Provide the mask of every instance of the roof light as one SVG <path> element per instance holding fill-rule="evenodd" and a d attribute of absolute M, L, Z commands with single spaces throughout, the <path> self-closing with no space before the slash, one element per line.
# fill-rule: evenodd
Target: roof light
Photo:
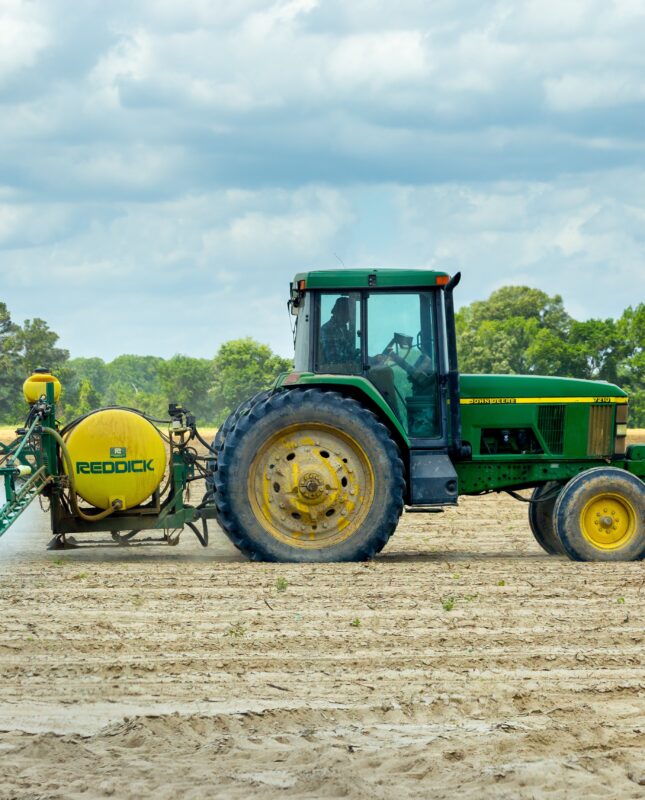
<path fill-rule="evenodd" d="M 450 279 L 450 276 L 446 275 L 438 275 L 436 278 L 436 285 L 442 286 L 447 285 Z"/>
<path fill-rule="evenodd" d="M 306 287 L 306 281 L 304 280 L 299 280 L 298 283 L 298 290 L 301 291 L 305 291 Z"/>

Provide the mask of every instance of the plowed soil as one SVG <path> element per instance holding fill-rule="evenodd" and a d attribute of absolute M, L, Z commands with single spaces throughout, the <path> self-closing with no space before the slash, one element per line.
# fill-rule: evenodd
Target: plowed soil
<path fill-rule="evenodd" d="M 544 554 L 533 540 L 526 521 L 526 506 L 501 495 L 463 501 L 441 514 L 407 514 L 382 556 L 367 564 L 307 566 L 250 564 L 219 533 L 206 551 L 185 532 L 177 548 L 146 544 L 47 552 L 48 520 L 34 504 L 0 542 L 0 798 L 341 798 L 645 798 L 645 571 L 642 564 L 577 564 Z"/>

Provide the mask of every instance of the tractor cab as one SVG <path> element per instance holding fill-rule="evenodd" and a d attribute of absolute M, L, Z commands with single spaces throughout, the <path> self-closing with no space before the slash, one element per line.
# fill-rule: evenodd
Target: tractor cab
<path fill-rule="evenodd" d="M 450 277 L 444 273 L 426 270 L 346 270 L 298 274 L 291 288 L 291 310 L 296 316 L 295 339 L 295 371 L 319 375 L 356 376 L 368 380 L 387 403 L 411 442 L 422 447 L 446 447 L 448 438 L 447 406 L 449 363 L 445 289 Z"/>

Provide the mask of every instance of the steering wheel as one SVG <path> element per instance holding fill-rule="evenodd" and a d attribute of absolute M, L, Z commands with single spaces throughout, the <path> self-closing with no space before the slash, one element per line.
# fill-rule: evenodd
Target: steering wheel
<path fill-rule="evenodd" d="M 411 382 L 421 388 L 428 383 L 431 379 L 427 369 L 428 364 L 432 366 L 430 359 L 422 352 L 414 365 L 410 364 L 407 360 L 400 356 L 394 349 L 395 345 L 411 350 L 415 338 L 395 332 L 391 340 L 381 354 L 384 357 L 391 360 L 405 371 Z"/>

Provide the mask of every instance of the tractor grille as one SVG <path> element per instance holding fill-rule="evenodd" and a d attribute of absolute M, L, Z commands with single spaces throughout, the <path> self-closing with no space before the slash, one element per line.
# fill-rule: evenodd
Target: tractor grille
<path fill-rule="evenodd" d="M 588 436 L 587 454 L 591 456 L 603 456 L 612 454 L 613 428 L 613 405 L 591 405 L 590 410 Z"/>
<path fill-rule="evenodd" d="M 564 442 L 564 429 L 565 405 L 544 405 L 539 407 L 538 412 L 538 428 L 551 454 L 562 454 Z"/>

